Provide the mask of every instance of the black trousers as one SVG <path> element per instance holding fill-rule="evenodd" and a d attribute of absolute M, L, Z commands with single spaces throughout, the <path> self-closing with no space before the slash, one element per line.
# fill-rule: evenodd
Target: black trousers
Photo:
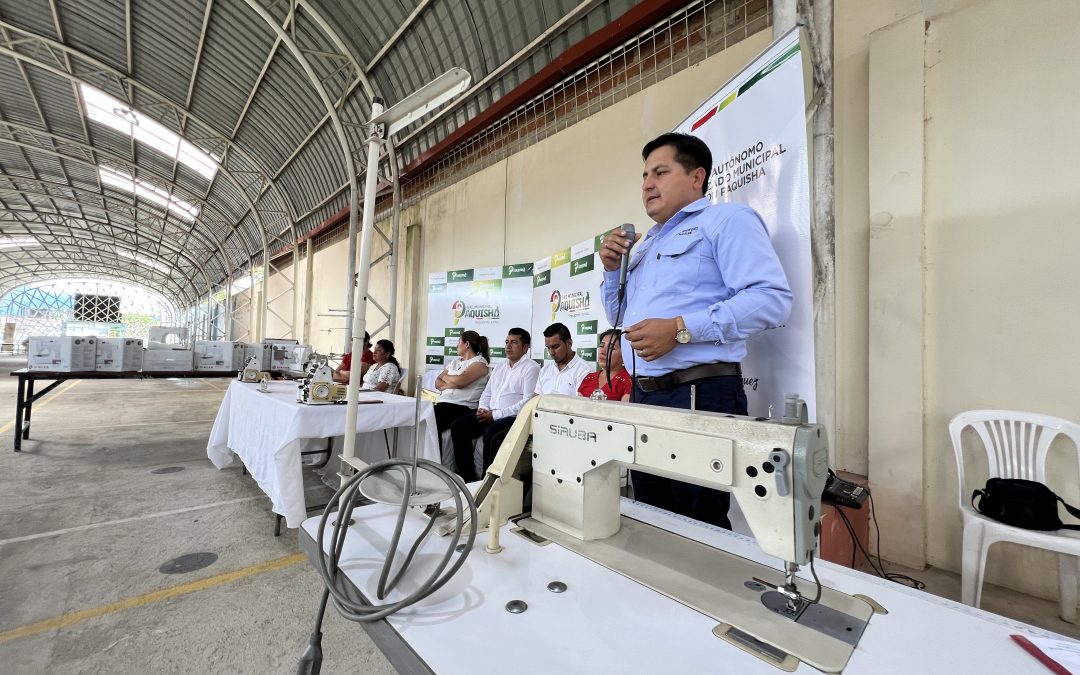
<path fill-rule="evenodd" d="M 458 474 L 467 482 L 478 480 L 481 476 L 476 476 L 473 444 L 476 438 L 483 436 L 484 441 L 483 450 L 484 456 L 483 467 L 485 471 L 492 462 L 507 431 L 514 422 L 515 417 L 502 418 L 490 423 L 481 423 L 474 415 L 459 417 L 450 427 Z"/>
<path fill-rule="evenodd" d="M 437 425 L 437 429 L 440 434 L 450 428 L 454 421 L 462 417 L 468 415 L 475 416 L 475 409 L 462 405 L 443 402 L 438 402 L 433 407 Z"/>
<path fill-rule="evenodd" d="M 634 470 L 631 475 L 636 500 L 727 529 L 731 527 L 728 512 L 730 505 L 730 493 L 657 476 Z M 670 390 L 645 393 L 635 386 L 630 399 L 634 402 L 675 408 L 690 409 L 690 385 L 696 385 L 696 406 L 698 410 L 747 415 L 747 402 L 741 378 L 737 376 L 717 376 L 683 384 Z"/>

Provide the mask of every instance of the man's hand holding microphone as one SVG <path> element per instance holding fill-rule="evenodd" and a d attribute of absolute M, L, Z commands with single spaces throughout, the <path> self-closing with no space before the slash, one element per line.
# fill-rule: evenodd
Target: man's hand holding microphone
<path fill-rule="evenodd" d="M 678 321 L 674 318 L 649 318 L 623 328 L 624 334 L 637 355 L 648 362 L 671 351 L 677 344 L 675 337 Z M 624 300 L 630 250 L 640 237 L 632 224 L 625 224 L 612 230 L 605 236 L 599 252 L 602 264 L 607 271 L 620 270 L 619 287 L 618 293 L 620 301 Z"/>

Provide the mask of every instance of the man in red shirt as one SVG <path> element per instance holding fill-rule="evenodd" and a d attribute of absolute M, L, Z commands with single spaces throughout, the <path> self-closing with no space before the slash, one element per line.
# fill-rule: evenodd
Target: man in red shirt
<path fill-rule="evenodd" d="M 344 383 L 348 384 L 351 365 L 351 352 L 344 355 L 340 365 L 333 373 L 333 378 L 335 382 Z M 374 357 L 371 346 L 369 333 L 365 332 L 364 337 L 364 350 L 362 355 L 361 368 L 361 376 L 365 375 L 368 370 L 374 362 Z"/>

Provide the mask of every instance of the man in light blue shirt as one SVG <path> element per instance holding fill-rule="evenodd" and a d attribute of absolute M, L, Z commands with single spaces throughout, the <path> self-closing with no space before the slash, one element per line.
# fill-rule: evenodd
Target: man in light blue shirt
<path fill-rule="evenodd" d="M 624 298 L 620 303 L 619 274 L 620 257 L 632 246 L 621 227 L 606 235 L 599 254 L 605 269 L 601 290 L 608 320 L 615 326 L 623 325 L 623 357 L 635 378 L 633 402 L 689 409 L 690 387 L 695 385 L 697 409 L 747 415 L 747 407 L 739 362 L 746 356 L 746 338 L 782 324 L 790 314 L 792 294 L 762 219 L 752 208 L 737 204 L 713 204 L 705 195 L 713 163 L 706 143 L 691 135 L 669 133 L 645 145 L 642 197 L 646 212 L 656 222 L 631 255 Z M 634 498 L 696 519 L 730 528 L 727 513 L 730 494 L 634 471 Z"/>

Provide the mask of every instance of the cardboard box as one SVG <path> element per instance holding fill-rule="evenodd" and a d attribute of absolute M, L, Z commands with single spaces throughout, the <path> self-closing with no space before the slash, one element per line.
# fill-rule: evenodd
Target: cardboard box
<path fill-rule="evenodd" d="M 153 326 L 148 328 L 148 339 L 146 343 L 146 349 L 169 349 L 186 348 L 190 347 L 189 330 L 185 327 L 159 326 Z"/>
<path fill-rule="evenodd" d="M 142 340 L 129 338 L 97 338 L 96 363 L 96 370 L 110 372 L 135 372 L 141 370 L 144 350 Z"/>
<path fill-rule="evenodd" d="M 144 349 L 142 370 L 146 372 L 160 371 L 175 372 L 189 372 L 193 370 L 193 350 L 169 348 L 148 348 Z"/>
<path fill-rule="evenodd" d="M 244 365 L 245 346 L 242 342 L 228 341 L 220 341 L 198 340 L 194 342 L 193 355 L 193 363 L 195 371 L 237 371 L 242 369 Z"/>
<path fill-rule="evenodd" d="M 266 371 L 271 370 L 272 348 L 269 343 L 252 343 L 246 345 L 243 363 L 237 370 L 240 370 L 252 356 L 257 356 L 258 360 L 255 367 L 259 370 Z"/>
<path fill-rule="evenodd" d="M 271 355 L 270 370 L 277 371 L 286 371 L 291 369 L 295 358 L 295 350 L 302 347 L 310 347 L 307 345 L 299 345 L 294 341 L 289 340 L 287 341 L 275 341 L 270 343 L 271 351 Z"/>
<path fill-rule="evenodd" d="M 97 338 L 81 336 L 33 336 L 28 338 L 28 356 L 27 369 L 33 371 L 56 372 L 82 372 L 95 370 Z"/>
<path fill-rule="evenodd" d="M 293 355 L 292 359 L 283 370 L 292 374 L 303 374 L 305 365 L 314 352 L 313 348 L 309 345 L 299 345 L 293 347 Z"/>

